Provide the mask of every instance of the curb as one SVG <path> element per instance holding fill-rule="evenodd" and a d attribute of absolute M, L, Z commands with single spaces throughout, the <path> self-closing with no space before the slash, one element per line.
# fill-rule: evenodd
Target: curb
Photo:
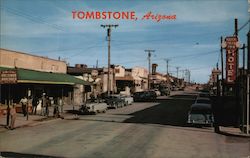
<path fill-rule="evenodd" d="M 217 133 L 222 135 L 234 137 L 245 138 L 250 138 L 250 135 L 240 134 L 235 134 L 224 131 L 218 131 Z"/>
<path fill-rule="evenodd" d="M 25 124 L 17 126 L 15 126 L 13 130 L 26 127 L 31 127 L 39 125 L 50 122 L 55 121 L 63 118 L 42 118 L 40 119 L 32 120 L 32 122 Z M 6 127 L 4 124 L 0 129 L 0 133 L 3 132 L 9 131 L 11 129 L 6 128 Z M 41 120 L 44 119 L 46 120 Z"/>

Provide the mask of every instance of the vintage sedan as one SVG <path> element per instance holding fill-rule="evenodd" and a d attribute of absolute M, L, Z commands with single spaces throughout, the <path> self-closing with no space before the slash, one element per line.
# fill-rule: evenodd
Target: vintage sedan
<path fill-rule="evenodd" d="M 211 107 L 211 100 L 209 98 L 205 97 L 197 97 L 195 101 L 196 104 L 209 104 Z"/>
<path fill-rule="evenodd" d="M 137 92 L 133 94 L 133 97 L 135 102 L 146 101 L 155 101 L 157 97 L 156 93 L 153 91 L 144 91 L 140 92 Z"/>
<path fill-rule="evenodd" d="M 105 99 L 106 104 L 107 102 L 108 108 L 119 108 L 124 106 L 125 104 L 125 100 L 119 95 L 109 95 L 111 96 L 107 96 Z"/>
<path fill-rule="evenodd" d="M 83 114 L 94 114 L 101 113 L 105 113 L 108 107 L 108 105 L 104 102 L 97 100 L 96 101 L 88 102 L 80 107 L 79 112 Z"/>
<path fill-rule="evenodd" d="M 212 112 L 211 105 L 209 104 L 202 104 L 196 103 L 192 105 L 190 111 L 188 113 L 188 119 L 187 123 L 194 126 L 198 127 L 207 126 L 213 126 L 214 121 L 214 117 Z"/>

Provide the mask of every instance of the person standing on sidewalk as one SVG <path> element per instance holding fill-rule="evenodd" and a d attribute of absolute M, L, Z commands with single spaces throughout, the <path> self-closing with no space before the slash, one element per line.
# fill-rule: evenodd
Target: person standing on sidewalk
<path fill-rule="evenodd" d="M 33 97 L 32 102 L 32 114 L 36 115 L 37 108 L 38 102 L 38 98 L 37 97 Z"/>
<path fill-rule="evenodd" d="M 46 96 L 45 109 L 45 116 L 49 116 L 49 107 L 51 104 L 51 102 L 48 96 Z"/>
<path fill-rule="evenodd" d="M 63 102 L 62 98 L 59 97 L 57 103 L 58 101 L 58 104 L 60 108 L 60 112 L 62 115 L 63 111 Z"/>
<path fill-rule="evenodd" d="M 22 106 L 22 110 L 24 117 L 27 115 L 27 109 L 28 103 L 28 99 L 24 96 L 20 101 L 20 102 Z"/>
<path fill-rule="evenodd" d="M 13 106 L 10 111 L 11 118 L 10 129 L 13 130 L 15 126 L 16 115 L 16 111 L 14 103 Z"/>

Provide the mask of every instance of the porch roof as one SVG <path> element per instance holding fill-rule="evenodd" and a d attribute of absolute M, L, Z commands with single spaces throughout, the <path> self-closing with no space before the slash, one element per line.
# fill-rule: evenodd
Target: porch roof
<path fill-rule="evenodd" d="M 18 68 L 12 68 L 0 67 L 0 72 L 2 71 L 9 70 L 13 70 L 17 72 L 17 83 L 27 83 L 46 84 L 59 84 L 72 85 L 77 84 L 86 85 L 90 85 L 92 84 L 88 82 L 77 78 L 73 76 L 66 74 L 60 73 L 44 72 L 31 70 Z"/>

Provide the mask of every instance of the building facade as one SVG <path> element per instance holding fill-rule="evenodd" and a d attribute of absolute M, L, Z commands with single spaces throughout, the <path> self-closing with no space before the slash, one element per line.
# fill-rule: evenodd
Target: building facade
<path fill-rule="evenodd" d="M 67 66 L 65 61 L 56 60 L 45 57 L 33 55 L 21 52 L 3 49 L 0 49 L 0 64 L 2 67 L 15 68 L 20 68 L 33 70 L 46 72 L 61 73 L 66 73 L 67 69 Z"/>
<path fill-rule="evenodd" d="M 146 68 L 140 67 L 135 67 L 133 68 L 132 69 L 132 76 L 134 79 L 135 84 L 134 88 L 134 92 L 136 92 L 143 91 L 148 89 L 148 70 Z"/>
<path fill-rule="evenodd" d="M 7 101 L 11 101 L 18 104 L 21 98 L 25 96 L 32 98 L 41 98 L 45 95 L 49 97 L 51 101 L 55 103 L 60 98 L 62 98 L 65 105 L 66 104 L 75 105 L 74 98 L 74 90 L 76 85 L 83 85 L 88 83 L 74 77 L 66 74 L 67 67 L 66 62 L 58 60 L 50 59 L 45 57 L 41 57 L 21 52 L 4 49 L 0 49 L 0 87 L 1 95 L 0 100 L 1 104 L 6 104 Z M 16 77 L 14 83 L 9 82 L 11 78 L 9 73 L 13 73 Z"/>

